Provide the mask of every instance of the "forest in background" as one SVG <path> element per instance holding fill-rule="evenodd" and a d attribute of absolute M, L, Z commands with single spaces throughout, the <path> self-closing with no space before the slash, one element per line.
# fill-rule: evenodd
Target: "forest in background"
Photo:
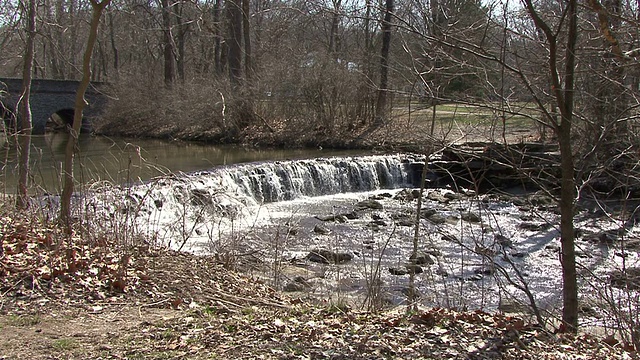
<path fill-rule="evenodd" d="M 408 117 L 406 112 L 444 103 L 471 104 L 489 109 L 495 125 L 523 117 L 549 128 L 549 117 L 557 117 L 553 82 L 549 74 L 549 41 L 526 7 L 529 2 L 560 44 L 554 51 L 564 51 L 562 44 L 567 37 L 565 4 L 546 1 L 539 2 L 454 0 L 426 1 L 244 1 L 137 1 L 119 0 L 110 2 L 101 21 L 91 66 L 91 80 L 109 83 L 112 100 L 99 132 L 131 134 L 130 129 L 151 130 L 159 137 L 180 137 L 192 139 L 224 137 L 234 140 L 238 133 L 257 125 L 273 132 L 286 128 L 325 138 L 387 122 L 396 117 Z M 638 82 L 635 52 L 637 45 L 637 4 L 620 1 L 579 2 L 579 33 L 577 37 L 576 102 L 585 126 L 581 134 L 589 144 L 599 137 L 598 127 L 608 132 L 613 124 L 633 121 Z M 48 0 L 37 3 L 33 74 L 35 78 L 79 79 L 92 6 L 85 0 Z M 0 75 L 20 77 L 26 37 L 22 3 L 6 0 L 2 7 Z M 391 109 L 409 104 L 416 104 L 399 115 Z M 556 59 L 561 70 L 564 54 Z"/>

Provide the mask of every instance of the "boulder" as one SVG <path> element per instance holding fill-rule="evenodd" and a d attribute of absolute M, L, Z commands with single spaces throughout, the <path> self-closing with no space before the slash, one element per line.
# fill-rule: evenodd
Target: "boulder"
<path fill-rule="evenodd" d="M 294 292 L 303 291 L 307 289 L 311 288 L 311 286 L 305 278 L 301 276 L 296 276 L 291 282 L 287 283 L 283 289 L 283 291 L 288 292 Z"/>
<path fill-rule="evenodd" d="M 461 219 L 468 222 L 477 223 L 481 221 L 481 217 L 477 214 L 473 212 L 462 212 L 461 215 Z"/>
<path fill-rule="evenodd" d="M 450 200 L 448 199 L 439 192 L 435 191 L 431 191 L 433 192 L 429 192 L 429 193 L 427 196 L 428 199 L 434 201 L 444 204 L 447 204 Z"/>
<path fill-rule="evenodd" d="M 314 233 L 321 235 L 326 235 L 330 233 L 330 230 L 320 224 L 316 224 L 313 229 Z"/>
<path fill-rule="evenodd" d="M 405 266 L 406 269 L 409 274 L 413 273 L 414 274 L 418 274 L 423 273 L 424 270 L 423 269 L 421 266 L 413 264 L 410 264 Z"/>
<path fill-rule="evenodd" d="M 410 256 L 409 260 L 412 264 L 419 265 L 431 265 L 435 263 L 434 261 L 429 254 L 425 253 L 417 253 L 415 256 L 413 255 Z"/>
<path fill-rule="evenodd" d="M 460 200 L 464 198 L 464 195 L 459 193 L 455 193 L 451 192 L 452 193 L 445 193 L 444 196 L 446 199 L 453 200 Z"/>
<path fill-rule="evenodd" d="M 305 257 L 306 260 L 313 262 L 327 264 L 333 263 L 338 264 L 350 261 L 353 259 L 353 255 L 349 253 L 344 253 L 334 252 L 329 250 L 323 249 L 315 249 L 311 251 Z"/>
<path fill-rule="evenodd" d="M 627 269 L 624 271 L 620 270 L 616 270 L 610 273 L 610 281 L 612 286 L 618 288 L 623 289 L 636 290 L 640 290 L 640 267 L 632 267 Z"/>
<path fill-rule="evenodd" d="M 357 210 L 363 210 L 370 209 L 381 210 L 383 209 L 383 205 L 380 201 L 373 199 L 368 199 L 359 202 L 354 205 L 354 209 Z"/>

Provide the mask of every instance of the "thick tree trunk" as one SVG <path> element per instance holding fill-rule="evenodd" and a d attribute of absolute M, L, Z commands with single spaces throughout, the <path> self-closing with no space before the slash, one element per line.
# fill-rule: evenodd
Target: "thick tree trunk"
<path fill-rule="evenodd" d="M 574 165 L 571 143 L 570 120 L 563 119 L 558 136 L 560 144 L 561 162 L 561 196 L 560 201 L 561 223 L 560 227 L 561 237 L 561 259 L 563 282 L 563 306 L 562 319 L 564 324 L 563 330 L 572 332 L 576 331 L 578 324 L 578 298 L 577 277 L 575 257 L 575 238 L 573 216 L 574 218 L 574 203 L 576 196 L 575 192 Z"/>
<path fill-rule="evenodd" d="M 24 209 L 28 207 L 28 182 L 30 151 L 31 142 L 32 120 L 30 105 L 31 84 L 35 44 L 34 40 L 36 33 L 36 4 L 35 0 L 29 0 L 27 12 L 27 31 L 26 48 L 23 66 L 23 81 L 22 90 L 19 107 L 20 126 L 18 134 L 19 164 L 19 174 L 17 190 L 17 200 L 16 204 L 18 208 Z"/>
<path fill-rule="evenodd" d="M 242 80 L 242 29 L 243 24 L 242 19 L 242 15 L 241 0 L 227 0 L 228 32 L 228 36 L 227 40 L 228 48 L 228 55 L 229 77 L 232 85 L 236 86 L 240 84 Z"/>
<path fill-rule="evenodd" d="M 568 28 L 565 67 L 563 96 L 558 96 L 562 116 L 561 123 L 558 128 L 558 135 L 561 157 L 561 165 L 562 171 L 560 208 L 561 214 L 561 245 L 562 256 L 561 260 L 563 273 L 563 322 L 566 331 L 575 332 L 578 326 L 578 296 L 577 277 L 575 257 L 574 206 L 576 195 L 574 167 L 574 162 L 571 143 L 572 143 L 571 131 L 574 107 L 576 45 L 577 41 L 577 0 L 569 0 L 567 6 Z"/>
<path fill-rule="evenodd" d="M 161 0 L 163 25 L 163 47 L 164 69 L 164 80 L 166 88 L 171 88 L 175 80 L 175 66 L 174 45 L 172 33 L 171 8 L 172 5 L 171 0 Z"/>
<path fill-rule="evenodd" d="M 82 124 L 83 112 L 86 102 L 84 96 L 90 84 L 91 72 L 91 59 L 97 36 L 98 28 L 101 16 L 105 8 L 109 4 L 110 0 L 102 0 L 100 3 L 95 0 L 91 0 L 92 12 L 89 34 L 83 60 L 82 67 L 83 75 L 76 94 L 73 125 L 69 132 L 69 135 L 66 147 L 64 166 L 64 182 L 63 191 L 61 197 L 61 205 L 59 217 L 65 226 L 68 233 L 72 232 L 71 223 L 71 199 L 74 189 L 74 180 L 73 171 L 74 155 Z"/>
<path fill-rule="evenodd" d="M 388 114 L 387 105 L 388 107 L 388 78 L 389 56 L 391 37 L 392 14 L 394 10 L 394 0 L 386 0 L 385 5 L 384 18 L 382 24 L 382 44 L 380 62 L 380 79 L 376 107 L 376 117 L 375 122 L 378 126 L 387 120 Z"/>

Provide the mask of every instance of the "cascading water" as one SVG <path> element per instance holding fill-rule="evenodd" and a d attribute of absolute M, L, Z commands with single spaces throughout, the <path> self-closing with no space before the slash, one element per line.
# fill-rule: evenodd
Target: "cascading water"
<path fill-rule="evenodd" d="M 318 196 L 396 188 L 410 186 L 413 178 L 411 165 L 414 159 L 406 155 L 382 155 L 378 156 L 344 157 L 253 163 L 220 167 L 210 170 L 164 177 L 128 188 L 123 189 L 121 194 L 110 192 L 95 195 L 93 201 L 111 217 L 115 214 L 136 209 L 136 225 L 157 238 L 172 244 L 196 238 L 196 234 L 206 234 L 211 239 L 230 226 L 236 228 L 255 225 L 256 213 L 264 204 Z"/>
<path fill-rule="evenodd" d="M 277 202 L 291 200 L 305 196 L 317 196 L 351 192 L 369 191 L 384 188 L 394 188 L 409 185 L 411 179 L 407 159 L 400 156 L 369 156 L 353 158 L 335 158 L 278 162 L 242 165 L 223 168 L 209 173 L 200 173 L 201 176 L 219 178 L 232 192 L 242 194 L 257 203 Z"/>

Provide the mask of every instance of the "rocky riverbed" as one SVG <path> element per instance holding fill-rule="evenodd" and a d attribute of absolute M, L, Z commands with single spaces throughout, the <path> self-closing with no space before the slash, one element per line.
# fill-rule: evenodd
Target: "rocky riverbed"
<path fill-rule="evenodd" d="M 561 303 L 561 277 L 557 206 L 549 195 L 515 190 L 479 194 L 472 190 L 448 186 L 427 188 L 423 194 L 420 216 L 415 215 L 420 191 L 411 185 L 417 161 L 409 155 L 395 155 L 253 164 L 170 177 L 124 189 L 116 195 L 112 190 L 99 193 L 84 207 L 94 209 L 107 225 L 117 224 L 173 248 L 196 253 L 212 254 L 225 266 L 242 270 L 280 289 L 317 300 L 335 302 L 351 306 L 390 306 L 406 303 L 410 276 L 414 275 L 420 305 L 508 312 L 530 313 L 534 306 L 544 315 L 555 314 Z M 621 299 L 633 299 L 639 286 L 637 278 L 639 239 L 634 217 L 615 206 L 583 204 L 576 213 L 577 247 L 584 320 L 594 324 L 602 324 Z M 411 259 L 414 237 L 418 246 L 416 256 Z"/>
<path fill-rule="evenodd" d="M 426 189 L 419 219 L 417 257 L 411 259 L 415 230 L 418 189 L 397 189 L 390 191 L 344 194 L 263 205 L 253 218 L 252 225 L 230 237 L 221 237 L 208 242 L 209 250 L 234 257 L 281 289 L 327 300 L 341 300 L 353 305 L 377 301 L 379 305 L 396 305 L 406 303 L 410 274 L 414 273 L 420 304 L 452 308 L 494 310 L 509 312 L 531 312 L 531 298 L 541 311 L 553 312 L 560 307 L 562 282 L 559 255 L 558 217 L 554 201 L 544 194 L 479 195 L 472 191 L 455 192 L 449 189 Z M 633 269 L 638 266 L 638 230 L 634 225 L 621 230 L 620 224 L 606 219 L 599 213 L 585 208 L 577 215 L 577 250 L 584 310 L 594 316 L 589 321 L 596 321 L 600 315 L 595 310 L 604 299 L 592 295 L 612 290 L 618 292 L 623 288 L 637 288 L 637 279 L 619 274 L 621 268 Z"/>

